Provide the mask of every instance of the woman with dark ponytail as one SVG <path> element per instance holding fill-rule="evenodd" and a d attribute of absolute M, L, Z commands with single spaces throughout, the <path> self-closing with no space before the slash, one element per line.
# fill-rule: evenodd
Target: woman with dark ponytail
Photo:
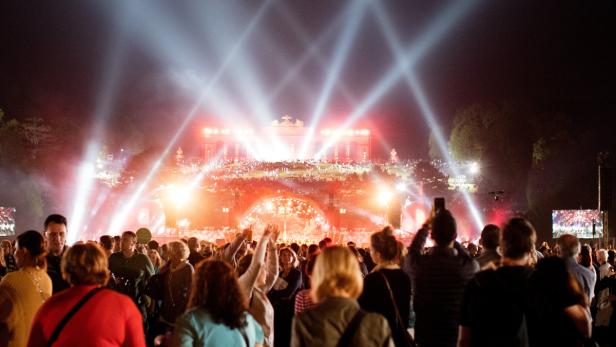
<path fill-rule="evenodd" d="M 0 282 L 0 341 L 8 341 L 7 347 L 19 347 L 26 346 L 32 323 L 35 314 L 44 301 L 52 295 L 52 285 L 50 277 L 47 275 L 43 237 L 38 231 L 30 230 L 18 235 L 15 256 L 19 270 L 7 274 Z"/>
<path fill-rule="evenodd" d="M 371 235 L 370 242 L 370 252 L 377 266 L 365 277 L 363 291 L 358 300 L 361 308 L 369 312 L 380 313 L 387 319 L 391 328 L 394 342 L 397 347 L 413 345 L 407 330 L 410 319 L 411 287 L 410 279 L 400 267 L 400 248 L 391 228 L 386 226 L 384 229 Z"/>

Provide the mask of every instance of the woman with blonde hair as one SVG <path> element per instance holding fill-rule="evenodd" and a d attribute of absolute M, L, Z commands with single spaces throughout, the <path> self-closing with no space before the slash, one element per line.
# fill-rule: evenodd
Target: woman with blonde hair
<path fill-rule="evenodd" d="M 87 243 L 72 246 L 64 253 L 61 263 L 62 276 L 72 286 L 51 297 L 38 311 L 32 325 L 28 346 L 115 346 L 144 347 L 145 343 L 142 318 L 140 313 L 132 299 L 127 296 L 105 288 L 110 276 L 107 257 L 102 249 L 96 244 Z"/>
<path fill-rule="evenodd" d="M 148 250 L 147 254 L 154 267 L 155 273 L 159 273 L 165 264 L 165 262 L 160 255 L 158 251 L 154 249 L 149 249 L 151 250 Z"/>
<path fill-rule="evenodd" d="M 357 260 L 348 248 L 337 246 L 326 248 L 318 255 L 311 279 L 312 296 L 317 305 L 294 318 L 292 328 L 291 346 L 317 346 L 321 347 L 340 346 L 358 346 L 362 347 L 373 346 L 393 346 L 389 325 L 384 317 L 376 313 L 369 313 L 360 309 L 357 299 L 363 290 L 363 281 Z"/>
<path fill-rule="evenodd" d="M 52 285 L 51 280 L 46 271 L 46 264 L 43 237 L 38 231 L 30 230 L 20 234 L 17 238 L 15 257 L 19 270 L 7 274 L 0 282 L 0 340 L 4 346 L 26 346 L 33 319 L 38 309 L 52 295 Z"/>

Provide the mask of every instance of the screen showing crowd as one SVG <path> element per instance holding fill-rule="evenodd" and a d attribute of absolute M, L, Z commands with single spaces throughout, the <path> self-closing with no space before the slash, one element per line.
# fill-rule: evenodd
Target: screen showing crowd
<path fill-rule="evenodd" d="M 601 238 L 603 234 L 603 220 L 601 211 L 597 210 L 552 210 L 552 225 L 553 237 L 557 238 L 564 234 L 572 234 L 582 239 Z"/>

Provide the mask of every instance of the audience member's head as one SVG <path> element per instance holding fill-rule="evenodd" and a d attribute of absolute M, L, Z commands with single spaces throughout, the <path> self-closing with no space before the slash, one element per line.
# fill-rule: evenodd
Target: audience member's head
<path fill-rule="evenodd" d="M 308 247 L 307 256 L 310 256 L 314 254 L 319 251 L 319 246 L 315 244 L 310 244 Z"/>
<path fill-rule="evenodd" d="M 363 280 L 357 260 L 350 250 L 345 247 L 333 246 L 324 248 L 316 258 L 316 262 L 312 274 L 311 281 L 312 295 L 316 302 L 321 302 L 330 297 L 345 297 L 356 298 L 361 294 L 363 287 Z"/>
<path fill-rule="evenodd" d="M 100 237 L 99 242 L 102 248 L 107 251 L 110 252 L 112 252 L 114 247 L 114 241 L 112 237 L 108 235 L 104 235 Z"/>
<path fill-rule="evenodd" d="M 516 217 L 509 220 L 502 230 L 502 232 L 500 244 L 503 257 L 511 259 L 518 260 L 530 255 L 533 251 L 536 238 L 536 233 L 534 228 L 528 220 L 518 217 Z"/>
<path fill-rule="evenodd" d="M 33 230 L 29 230 L 17 236 L 15 256 L 16 263 L 19 268 L 28 267 L 37 267 L 46 268 L 46 253 L 44 247 L 44 240 L 42 235 L 37 231 Z"/>
<path fill-rule="evenodd" d="M 190 237 L 187 242 L 189 250 L 192 251 L 199 251 L 200 243 L 199 245 L 199 240 L 195 237 Z"/>
<path fill-rule="evenodd" d="M 149 250 L 152 250 L 159 251 L 159 243 L 155 240 L 150 240 L 147 244 Z"/>
<path fill-rule="evenodd" d="M 189 247 L 184 243 L 180 241 L 173 241 L 168 244 L 167 256 L 170 261 L 184 261 L 189 258 L 190 252 Z"/>
<path fill-rule="evenodd" d="M 395 261 L 398 256 L 398 248 L 397 241 L 393 235 L 393 231 L 391 227 L 388 226 L 378 232 L 373 233 L 370 238 L 371 250 L 377 263 L 383 263 Z"/>
<path fill-rule="evenodd" d="M 157 250 L 153 249 L 149 249 L 147 255 L 155 269 L 159 269 L 163 266 L 164 262 Z"/>
<path fill-rule="evenodd" d="M 597 260 L 600 265 L 602 265 L 606 263 L 608 258 L 608 251 L 604 249 L 598 249 L 596 252 L 596 254 Z"/>
<path fill-rule="evenodd" d="M 3 250 L 5 255 L 12 255 L 13 253 L 13 246 L 10 240 L 2 240 L 0 245 Z"/>
<path fill-rule="evenodd" d="M 232 329 L 239 329 L 245 325 L 245 317 L 244 313 L 248 308 L 248 304 L 245 293 L 240 287 L 234 270 L 231 265 L 223 261 L 215 260 L 207 260 L 198 264 L 195 273 L 188 308 L 199 308 L 204 309 L 215 323 L 223 324 Z"/>
<path fill-rule="evenodd" d="M 106 285 L 109 279 L 110 273 L 108 269 L 108 262 L 107 257 L 103 250 L 98 245 L 86 243 L 88 244 L 75 245 L 69 248 L 63 256 L 61 264 L 62 277 L 72 285 Z"/>
<path fill-rule="evenodd" d="M 332 244 L 332 239 L 328 237 L 327 237 L 319 241 L 318 245 L 319 249 L 322 249 L 328 247 Z"/>
<path fill-rule="evenodd" d="M 299 264 L 299 260 L 297 254 L 289 247 L 285 247 L 280 250 L 279 256 L 280 266 L 283 268 L 290 266 L 296 268 Z"/>
<path fill-rule="evenodd" d="M 65 217 L 61 215 L 57 214 L 53 214 L 48 216 L 45 220 L 44 225 L 44 233 L 47 240 L 47 245 L 49 253 L 53 255 L 59 256 L 64 250 L 66 240 L 67 226 L 67 221 Z"/>
<path fill-rule="evenodd" d="M 576 236 L 569 234 L 563 234 L 558 238 L 557 243 L 559 247 L 560 251 L 560 256 L 563 258 L 577 257 L 580 254 L 581 248 L 580 242 Z"/>
<path fill-rule="evenodd" d="M 137 241 L 137 237 L 135 233 L 131 231 L 125 231 L 122 233 L 121 242 L 121 251 L 124 252 L 134 252 L 136 247 Z"/>
<path fill-rule="evenodd" d="M 500 231 L 499 227 L 493 224 L 487 224 L 483 229 L 481 233 L 481 237 L 479 241 L 480 245 L 486 250 L 495 251 L 499 245 L 500 241 Z"/>
<path fill-rule="evenodd" d="M 300 246 L 296 243 L 291 243 L 289 247 L 290 248 L 294 251 L 297 256 L 300 252 Z"/>
<path fill-rule="evenodd" d="M 579 257 L 579 264 L 585 267 L 589 268 L 592 264 L 592 250 L 590 246 L 591 245 L 586 244 L 582 245 L 581 250 Z"/>
<path fill-rule="evenodd" d="M 455 218 L 452 215 L 449 210 L 442 210 L 437 212 L 432 220 L 431 231 L 431 237 L 434 241 L 437 246 L 450 246 L 455 240 L 457 236 L 457 230 Z"/>

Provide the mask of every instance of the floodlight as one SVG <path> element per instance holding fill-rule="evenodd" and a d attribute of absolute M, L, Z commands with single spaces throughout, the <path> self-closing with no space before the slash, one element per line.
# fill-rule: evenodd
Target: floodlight
<path fill-rule="evenodd" d="M 478 163 L 476 162 L 472 162 L 469 167 L 469 171 L 472 175 L 476 175 L 480 173 L 480 167 Z"/>
<path fill-rule="evenodd" d="M 170 201 L 178 208 L 185 206 L 191 199 L 191 192 L 190 187 L 186 186 L 170 186 L 167 195 Z"/>
<path fill-rule="evenodd" d="M 377 199 L 379 204 L 380 205 L 385 207 L 386 206 L 389 204 L 393 197 L 393 193 L 390 191 L 386 190 L 382 190 L 378 195 Z"/>

